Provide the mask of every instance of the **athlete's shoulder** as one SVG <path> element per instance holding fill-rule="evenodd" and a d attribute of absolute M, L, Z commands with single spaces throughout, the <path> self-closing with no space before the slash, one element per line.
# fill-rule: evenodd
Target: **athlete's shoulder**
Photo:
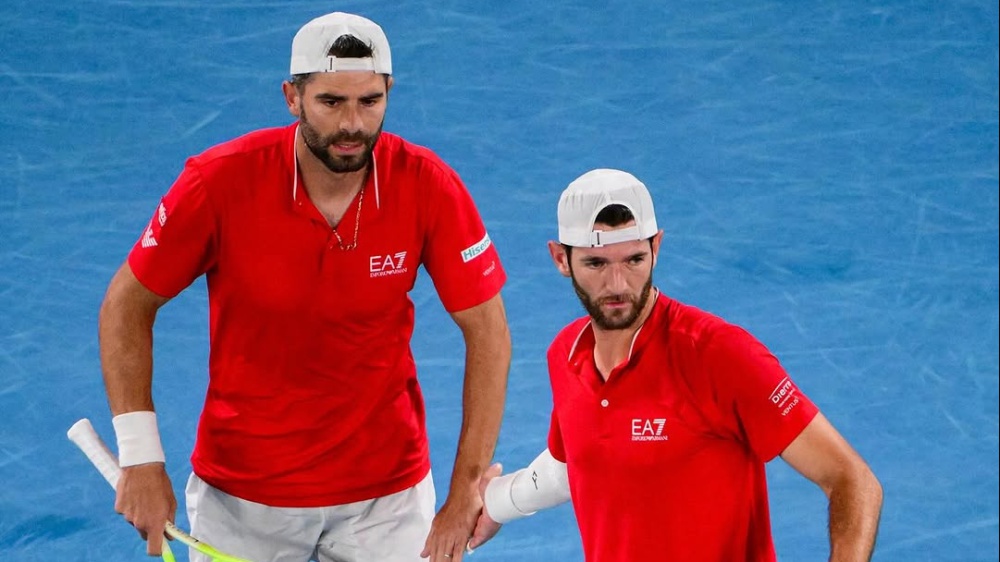
<path fill-rule="evenodd" d="M 662 321 L 667 327 L 668 337 L 675 341 L 685 341 L 696 347 L 702 347 L 713 341 L 730 336 L 735 333 L 744 332 L 742 328 L 730 322 L 715 314 L 698 307 L 681 302 L 662 294 L 658 298 L 657 306 L 662 308 L 663 312 Z"/>
<path fill-rule="evenodd" d="M 425 146 L 407 140 L 396 134 L 384 131 L 380 136 L 376 150 L 376 157 L 388 164 L 394 172 L 404 174 L 414 179 L 418 178 L 425 179 L 435 176 L 448 180 L 446 183 L 460 182 L 458 175 L 453 168 L 442 159 L 436 152 Z"/>
<path fill-rule="evenodd" d="M 440 157 L 431 149 L 427 147 L 405 139 L 399 135 L 391 132 L 384 131 L 380 134 L 378 142 L 380 148 L 384 150 L 386 156 L 392 159 L 412 163 L 423 162 L 447 166 Z"/>
<path fill-rule="evenodd" d="M 275 162 L 274 156 L 283 154 L 287 152 L 290 158 L 293 148 L 295 124 L 289 126 L 268 128 L 256 130 L 213 146 L 192 157 L 189 162 L 201 168 L 221 168 L 238 167 L 244 169 L 253 162 L 258 162 L 262 165 L 269 165 Z"/>

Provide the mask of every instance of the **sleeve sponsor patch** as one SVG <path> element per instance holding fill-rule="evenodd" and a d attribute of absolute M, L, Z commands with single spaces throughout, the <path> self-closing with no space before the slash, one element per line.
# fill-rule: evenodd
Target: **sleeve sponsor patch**
<path fill-rule="evenodd" d="M 461 256 L 464 263 L 467 263 L 485 252 L 491 246 L 491 240 L 487 232 L 481 240 L 469 247 L 461 251 Z"/>
<path fill-rule="evenodd" d="M 786 416 L 800 401 L 797 388 L 789 378 L 785 377 L 777 386 L 773 391 L 769 397 L 770 402 L 776 406 L 780 410 L 782 416 Z"/>
<path fill-rule="evenodd" d="M 141 248 L 149 248 L 158 246 L 156 235 L 164 225 L 167 219 L 167 210 L 162 200 L 158 207 L 154 219 L 151 219 L 141 238 Z"/>

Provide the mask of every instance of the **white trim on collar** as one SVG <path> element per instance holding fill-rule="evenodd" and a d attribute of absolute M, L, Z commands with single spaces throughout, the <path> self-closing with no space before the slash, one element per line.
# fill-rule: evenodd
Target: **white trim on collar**
<path fill-rule="evenodd" d="M 299 134 L 299 126 L 297 123 L 293 143 L 293 186 L 292 193 L 293 201 L 295 201 L 297 196 L 297 189 L 299 181 L 297 150 L 297 142 Z M 374 182 L 376 208 L 380 210 L 380 200 L 379 179 L 377 169 L 377 161 L 373 149 L 371 157 L 372 167 L 372 171 Z"/>
<path fill-rule="evenodd" d="M 577 335 L 567 357 L 567 361 L 570 361 L 575 353 L 578 343 L 588 328 L 592 328 L 593 321 L 591 320 L 585 324 Z M 631 341 L 626 361 L 630 360 L 632 356 L 635 344 L 641 332 L 649 318 L 648 316 L 636 331 Z M 658 289 L 654 287 L 650 297 L 654 302 L 654 308 L 660 294 Z"/>

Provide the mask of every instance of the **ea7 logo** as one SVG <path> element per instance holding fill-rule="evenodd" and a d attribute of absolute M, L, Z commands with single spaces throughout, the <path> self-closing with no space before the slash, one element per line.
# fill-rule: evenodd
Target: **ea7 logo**
<path fill-rule="evenodd" d="M 370 256 L 369 261 L 369 267 L 370 277 L 380 277 L 405 273 L 408 269 L 404 265 L 407 252 L 403 251 L 394 254 Z"/>
<path fill-rule="evenodd" d="M 669 437 L 663 434 L 664 427 L 666 422 L 665 418 L 646 419 L 640 418 L 633 418 L 631 421 L 631 435 L 632 441 L 658 441 L 667 440 Z"/>

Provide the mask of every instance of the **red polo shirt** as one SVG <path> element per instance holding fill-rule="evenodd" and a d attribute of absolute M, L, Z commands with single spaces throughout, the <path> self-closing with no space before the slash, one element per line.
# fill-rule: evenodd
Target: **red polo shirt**
<path fill-rule="evenodd" d="M 294 151 L 295 125 L 255 132 L 212 148 L 189 160 L 127 259 L 139 281 L 156 293 L 171 298 L 205 273 L 209 294 L 211 347 L 208 390 L 191 461 L 195 472 L 211 485 L 244 499 L 275 506 L 301 507 L 335 505 L 387 495 L 417 484 L 430 470 L 423 401 L 409 344 L 414 324 L 414 306 L 408 296 L 421 265 L 428 271 L 447 311 L 459 311 L 484 302 L 498 293 L 506 276 L 471 197 L 458 176 L 432 152 L 383 132 L 374 151 L 375 170 L 336 228 L 345 246 L 357 239 L 357 248 L 345 251 L 297 178 Z"/>
<path fill-rule="evenodd" d="M 629 356 L 604 383 L 593 362 L 594 333 L 586 317 L 572 323 L 558 335 L 549 349 L 548 358 L 554 405 L 548 445 L 555 458 L 567 463 L 571 493 L 587 560 L 598 562 L 660 562 L 666 560 L 709 562 L 775 561 L 770 526 L 764 464 L 785 449 L 815 416 L 818 408 L 794 385 L 775 357 L 745 330 L 659 294 L 651 314 L 636 335 Z"/>

